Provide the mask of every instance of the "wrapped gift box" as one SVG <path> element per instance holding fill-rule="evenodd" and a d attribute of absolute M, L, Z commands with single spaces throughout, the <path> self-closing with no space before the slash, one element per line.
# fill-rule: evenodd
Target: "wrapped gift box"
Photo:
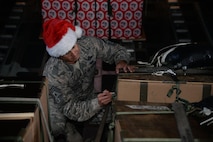
<path fill-rule="evenodd" d="M 76 25 L 78 25 L 83 28 L 84 35 L 95 36 L 102 38 L 125 39 L 138 39 L 142 38 L 142 18 L 143 4 L 143 0 L 129 0 L 125 1 L 119 0 L 110 0 L 112 1 L 104 0 L 86 0 L 88 1 L 80 0 L 77 1 L 73 0 L 42 0 L 42 12 L 43 20 L 47 20 L 53 18 L 64 19 L 69 21 Z"/>

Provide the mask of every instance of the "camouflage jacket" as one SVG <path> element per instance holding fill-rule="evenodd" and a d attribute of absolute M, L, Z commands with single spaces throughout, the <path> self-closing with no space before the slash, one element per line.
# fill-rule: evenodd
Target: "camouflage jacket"
<path fill-rule="evenodd" d="M 80 57 L 79 61 L 75 64 L 68 64 L 57 58 L 50 57 L 47 62 L 44 69 L 43 75 L 47 77 L 48 81 L 49 89 L 50 96 L 54 98 L 54 104 L 59 106 L 61 112 L 67 117 L 72 120 L 79 121 L 83 121 L 87 120 L 96 114 L 101 108 L 98 103 L 97 96 L 94 92 L 94 79 L 96 67 L 96 59 L 101 58 L 104 62 L 112 64 L 112 63 L 116 63 L 120 60 L 124 60 L 128 62 L 130 57 L 125 48 L 117 44 L 102 39 L 98 39 L 94 37 L 83 37 L 77 41 L 77 43 L 80 49 Z"/>

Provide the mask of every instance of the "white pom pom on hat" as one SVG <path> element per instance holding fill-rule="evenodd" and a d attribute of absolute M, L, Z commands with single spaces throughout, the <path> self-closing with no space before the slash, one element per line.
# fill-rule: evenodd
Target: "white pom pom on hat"
<path fill-rule="evenodd" d="M 64 55 L 71 50 L 76 43 L 77 39 L 81 37 L 82 35 L 82 29 L 78 26 L 74 26 L 69 22 L 65 20 L 55 19 L 51 19 L 46 21 L 43 23 L 43 39 L 46 45 L 46 49 L 49 55 L 55 57 L 59 57 Z"/>

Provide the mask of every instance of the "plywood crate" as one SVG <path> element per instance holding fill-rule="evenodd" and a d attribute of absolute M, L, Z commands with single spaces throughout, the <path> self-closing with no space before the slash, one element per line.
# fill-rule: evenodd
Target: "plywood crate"
<path fill-rule="evenodd" d="M 18 141 L 25 141 L 36 142 L 43 141 L 44 138 L 41 136 L 43 136 L 42 131 L 41 133 L 42 128 L 39 109 L 36 104 L 14 104 L 6 103 L 2 103 L 0 104 L 1 110 L 0 117 L 1 129 L 4 130 L 0 135 L 0 140 L 8 141 L 11 139 Z"/>
<path fill-rule="evenodd" d="M 135 110 L 125 106 L 128 105 L 135 105 L 168 106 L 168 104 L 164 104 L 148 103 L 137 102 L 117 101 L 114 105 L 114 109 L 115 117 L 114 121 L 115 127 L 114 134 L 113 139 L 114 137 L 114 142 L 139 142 L 137 141 L 144 142 L 163 142 L 167 141 L 172 142 L 180 142 L 181 140 L 178 128 L 176 119 L 174 113 L 158 113 L 160 114 L 155 113 L 153 113 L 157 111 L 143 110 L 137 109 Z M 201 126 L 199 125 L 199 121 L 195 118 L 190 116 L 189 118 L 188 116 L 188 121 L 190 125 L 194 140 L 195 141 L 207 142 L 211 142 L 213 140 L 212 129 L 213 131 L 213 126 Z"/>
<path fill-rule="evenodd" d="M 177 95 L 180 98 L 186 100 L 190 102 L 197 102 L 202 100 L 202 99 L 207 97 L 213 95 L 213 76 L 195 75 L 181 76 L 177 76 L 178 81 L 173 80 L 170 76 L 156 76 L 152 75 L 134 74 L 128 73 L 126 74 L 122 74 L 118 76 L 117 83 L 117 100 L 124 101 L 143 101 L 147 102 L 166 103 L 170 103 L 175 101 L 177 96 L 176 91 L 181 91 L 181 93 Z M 168 95 L 169 93 L 170 91 L 170 95 Z"/>
<path fill-rule="evenodd" d="M 47 127 L 48 125 L 48 116 L 47 91 L 48 93 L 47 80 L 44 80 L 46 79 L 42 77 L 34 78 L 22 78 L 10 77 L 6 77 L 1 79 L 0 84 L 1 87 L 0 92 L 0 106 L 1 110 L 0 117 L 1 122 L 4 121 L 14 121 L 12 122 L 23 120 L 29 120 L 29 122 L 25 128 L 26 131 L 22 132 L 22 134 L 20 138 L 24 139 L 28 139 L 30 138 L 32 142 L 34 141 L 37 142 L 41 141 L 48 142 L 49 140 L 48 132 L 49 128 Z M 1 135 L 2 139 L 5 136 Z M 10 125 L 8 125 L 8 128 L 10 128 Z M 47 125 L 44 124 L 46 123 Z"/>

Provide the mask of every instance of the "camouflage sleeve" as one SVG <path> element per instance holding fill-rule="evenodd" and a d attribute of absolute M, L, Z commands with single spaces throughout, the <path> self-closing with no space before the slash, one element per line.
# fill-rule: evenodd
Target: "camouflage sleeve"
<path fill-rule="evenodd" d="M 65 116 L 72 120 L 79 121 L 85 121 L 89 119 L 95 115 L 101 108 L 98 102 L 97 98 L 90 99 L 86 100 L 77 100 L 74 98 L 67 98 L 68 96 L 79 95 L 77 94 L 67 94 L 66 96 L 62 94 L 66 94 L 66 90 L 69 90 L 66 87 L 60 88 L 60 86 L 51 86 L 50 91 L 51 89 L 51 96 L 53 97 L 55 106 L 56 105 L 59 105 L 61 108 L 61 110 Z"/>
<path fill-rule="evenodd" d="M 76 87 L 80 87 L 78 86 L 74 86 L 72 85 L 77 83 L 75 83 L 75 79 L 76 75 L 71 74 L 75 71 L 70 71 L 71 68 L 68 68 L 65 66 L 57 64 L 57 66 L 55 65 L 56 61 L 54 60 L 50 60 L 47 65 L 44 71 L 43 75 L 47 77 L 48 81 L 49 89 L 49 97 L 55 102 L 51 103 L 58 106 L 58 107 L 65 116 L 72 120 L 79 121 L 85 121 L 89 119 L 97 113 L 101 108 L 101 106 L 99 105 L 97 97 L 90 91 L 89 91 L 85 93 L 91 92 L 88 94 L 82 94 L 83 91 L 73 91 Z M 81 87 L 77 89 L 81 90 Z M 50 107 L 50 112 L 51 110 L 51 105 Z"/>
<path fill-rule="evenodd" d="M 130 60 L 130 55 L 127 51 L 125 47 L 124 47 L 119 44 L 112 42 L 108 40 L 96 38 L 94 37 L 90 37 L 90 43 L 96 48 L 98 53 L 97 58 L 101 58 L 104 62 L 109 63 L 109 64 L 116 63 L 121 60 L 125 60 L 128 64 Z"/>
<path fill-rule="evenodd" d="M 101 108 L 99 104 L 98 105 L 98 100 L 99 99 L 95 98 L 90 100 L 78 101 L 76 102 L 70 101 L 65 105 L 63 110 L 65 115 L 69 118 L 73 120 L 80 121 L 78 122 L 85 121 L 91 118 L 100 111 Z M 73 107 L 70 107 L 71 106 Z"/>

